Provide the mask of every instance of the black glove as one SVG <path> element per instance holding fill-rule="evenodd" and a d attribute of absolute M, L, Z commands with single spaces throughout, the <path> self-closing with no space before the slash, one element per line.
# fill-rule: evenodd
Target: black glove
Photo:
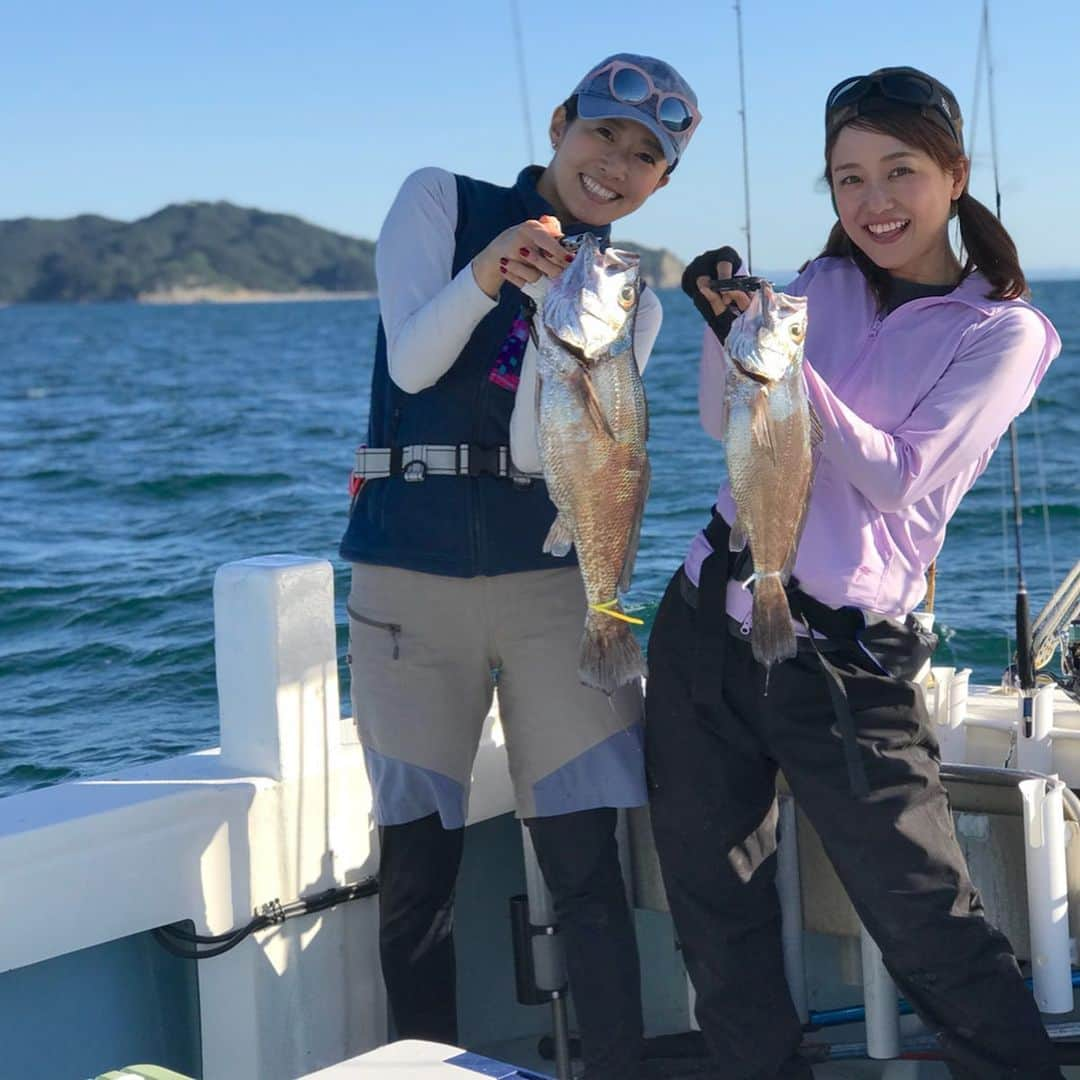
<path fill-rule="evenodd" d="M 741 257 L 730 245 L 707 251 L 694 258 L 687 266 L 682 276 L 681 286 L 722 345 L 732 324 L 739 313 L 737 308 L 730 306 L 718 315 L 714 313 L 708 299 L 701 292 L 696 283 L 697 278 L 703 276 L 711 279 L 716 277 L 716 264 L 722 260 L 732 264 L 732 274 L 736 275 L 741 265 Z"/>

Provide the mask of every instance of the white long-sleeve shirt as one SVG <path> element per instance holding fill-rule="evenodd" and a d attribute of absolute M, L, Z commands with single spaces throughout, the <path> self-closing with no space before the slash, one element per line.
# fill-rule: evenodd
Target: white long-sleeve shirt
<path fill-rule="evenodd" d="M 452 276 L 458 211 L 455 175 L 433 166 L 417 171 L 405 179 L 383 224 L 376 246 L 376 272 L 380 312 L 387 340 L 388 367 L 391 380 L 406 393 L 417 393 L 435 384 L 452 366 L 479 323 L 498 304 L 477 285 L 470 263 Z M 519 470 L 537 475 L 541 472 L 536 415 L 536 349 L 530 340 L 525 350 L 510 428 L 511 457 Z M 663 310 L 654 292 L 646 287 L 641 293 L 635 323 L 635 359 L 643 373 L 660 328 Z"/>

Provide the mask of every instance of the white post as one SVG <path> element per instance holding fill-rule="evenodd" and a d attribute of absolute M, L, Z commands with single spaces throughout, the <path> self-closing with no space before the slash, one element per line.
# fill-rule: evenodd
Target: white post
<path fill-rule="evenodd" d="M 329 562 L 288 555 L 272 555 L 226 564 L 217 571 L 214 584 L 215 647 L 220 715 L 222 763 L 241 771 L 280 779 L 295 779 L 303 774 L 328 772 L 330 748 L 338 745 L 339 708 L 333 604 L 333 571 Z"/>
<path fill-rule="evenodd" d="M 933 689 L 928 705 L 931 710 L 942 761 L 953 763 L 964 763 L 966 759 L 966 729 L 965 725 L 970 669 L 956 670 L 951 667 L 935 667 L 930 670 L 933 678 Z"/>
<path fill-rule="evenodd" d="M 551 994 L 553 1035 L 557 1080 L 571 1080 L 572 1068 L 569 1044 L 568 1016 L 566 994 L 567 981 L 563 943 L 558 934 L 553 902 L 542 873 L 528 827 L 522 821 L 521 828 L 529 918 L 533 931 L 531 946 L 535 981 L 538 988 Z"/>
<path fill-rule="evenodd" d="M 886 1059 L 898 1057 L 900 1050 L 900 1042 L 898 1000 L 896 987 L 884 964 L 881 951 L 864 926 L 860 923 L 862 970 L 864 997 L 867 1056 L 872 1059 Z"/>
<path fill-rule="evenodd" d="M 1023 801 L 1028 902 L 1034 994 L 1039 1010 L 1044 1013 L 1067 1013 L 1073 1010 L 1073 993 L 1071 981 L 1065 830 L 1063 807 L 1063 783 L 1055 776 L 1048 780 L 1041 778 L 1022 781 L 1019 785 Z"/>
<path fill-rule="evenodd" d="M 777 888 L 781 910 L 782 928 L 782 942 L 785 972 L 790 994 L 800 1021 L 805 1024 L 808 1019 L 808 1009 L 803 941 L 803 922 L 797 836 L 796 809 L 794 799 L 788 796 L 779 796 L 777 864 Z"/>
<path fill-rule="evenodd" d="M 285 902 L 343 883 L 372 857 L 366 803 L 344 787 L 332 568 L 327 561 L 278 554 L 232 563 L 219 568 L 214 583 L 215 645 L 221 729 L 220 763 L 228 770 L 256 779 L 246 816 L 222 829 L 225 864 L 214 888 L 231 901 L 210 930 L 244 924 L 255 905 L 275 899 Z M 381 981 L 377 978 L 376 902 L 359 901 L 316 916 L 298 919 L 245 939 L 236 949 L 198 965 L 205 1077 L 209 1080 L 242 1077 L 284 1080 L 378 1043 L 383 1037 Z"/>
<path fill-rule="evenodd" d="M 1032 703 L 1032 729 L 1030 737 L 1025 735 L 1023 724 L 1023 698 L 1019 698 L 1017 722 L 1017 766 L 1023 770 L 1049 774 L 1054 771 L 1052 730 L 1053 726 L 1053 699 L 1056 685 L 1052 683 L 1037 690 Z"/>

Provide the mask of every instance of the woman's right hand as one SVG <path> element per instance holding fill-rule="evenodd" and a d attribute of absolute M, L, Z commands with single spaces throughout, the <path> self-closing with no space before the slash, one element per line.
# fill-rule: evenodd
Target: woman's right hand
<path fill-rule="evenodd" d="M 552 216 L 546 215 L 538 219 L 528 220 L 503 231 L 472 260 L 472 269 L 477 285 L 490 297 L 496 300 L 503 283 L 507 281 L 518 287 L 539 280 L 540 276 L 557 277 L 573 260 L 574 256 L 563 249 L 559 242 L 563 235 L 560 222 Z"/>
<path fill-rule="evenodd" d="M 722 345 L 735 318 L 750 305 L 750 294 L 740 290 L 716 292 L 709 288 L 709 281 L 715 279 L 725 279 L 733 277 L 741 266 L 741 259 L 735 249 L 727 245 L 718 249 L 711 249 L 694 258 L 687 266 L 682 276 L 681 285 Z"/>

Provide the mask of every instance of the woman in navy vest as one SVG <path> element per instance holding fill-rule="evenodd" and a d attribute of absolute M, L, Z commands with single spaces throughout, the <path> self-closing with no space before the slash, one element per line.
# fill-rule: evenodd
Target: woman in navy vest
<path fill-rule="evenodd" d="M 518 814 L 527 824 L 562 932 L 589 1080 L 631 1080 L 637 1074 L 642 1028 L 637 951 L 614 838 L 617 808 L 645 804 L 640 687 L 626 685 L 610 699 L 578 683 L 577 654 L 587 604 L 575 560 L 542 554 L 542 544 L 556 514 L 540 474 L 535 412 L 535 352 L 528 336 L 529 305 L 519 286 L 562 273 L 570 260 L 559 240 L 589 230 L 607 244 L 611 223 L 632 213 L 667 182 L 700 119 L 694 92 L 672 67 L 651 57 L 617 54 L 594 66 L 553 114 L 549 130 L 554 155 L 547 167 L 528 167 L 509 188 L 427 167 L 407 177 L 380 232 L 376 256 L 380 311 L 367 445 L 358 455 L 354 501 L 340 554 L 354 564 L 349 606 L 353 709 L 365 755 L 381 837 L 380 945 L 384 976 L 397 1035 L 457 1043 L 452 909 L 473 761 L 496 684 Z M 636 313 L 635 354 L 643 368 L 660 326 L 660 302 L 645 288 Z"/>

